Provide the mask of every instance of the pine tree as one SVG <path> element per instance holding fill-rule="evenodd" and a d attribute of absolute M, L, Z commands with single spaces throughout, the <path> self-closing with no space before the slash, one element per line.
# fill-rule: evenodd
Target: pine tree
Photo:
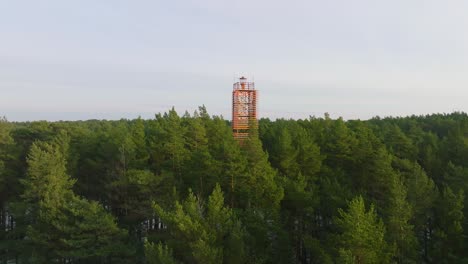
<path fill-rule="evenodd" d="M 155 203 L 155 211 L 161 218 L 168 227 L 169 237 L 167 244 L 174 248 L 175 256 L 179 256 L 181 261 L 188 263 L 222 263 L 223 261 L 228 261 L 227 257 L 235 256 L 241 260 L 243 259 L 243 247 L 241 246 L 243 242 L 243 230 L 239 227 L 239 223 L 232 210 L 224 205 L 224 196 L 219 185 L 216 185 L 206 204 L 191 192 L 183 203 L 176 202 L 174 210 L 165 210 Z M 237 245 L 232 247 L 234 241 Z"/>
<path fill-rule="evenodd" d="M 12 241 L 10 241 L 9 237 L 14 227 L 8 204 L 16 197 L 15 193 L 17 192 L 18 180 L 17 175 L 11 171 L 8 167 L 11 167 L 11 161 L 16 159 L 12 153 L 14 145 L 13 139 L 11 136 L 12 125 L 4 118 L 0 117 L 0 263 L 6 262 L 10 254 L 18 249 L 12 246 Z"/>
<path fill-rule="evenodd" d="M 258 137 L 258 131 L 254 129 L 250 134 L 248 139 L 244 144 L 243 153 L 247 158 L 248 164 L 246 177 L 240 183 L 241 192 L 245 193 L 246 201 L 246 207 L 252 207 L 263 208 L 269 210 L 277 210 L 280 202 L 284 195 L 283 190 L 276 182 L 277 175 L 275 170 L 273 169 L 268 161 L 268 156 L 262 148 L 262 144 Z"/>
<path fill-rule="evenodd" d="M 114 256 L 120 256 L 126 252 L 122 243 L 125 238 L 125 232 L 117 227 L 114 218 L 110 215 L 96 202 L 90 202 L 75 195 L 72 190 L 74 182 L 66 173 L 66 162 L 62 151 L 68 147 L 52 143 L 38 142 L 32 145 L 28 160 L 28 176 L 23 182 L 26 190 L 22 196 L 25 202 L 27 213 L 23 216 L 27 216 L 29 224 L 24 242 L 30 246 L 30 250 L 29 262 L 34 263 L 46 263 L 73 258 L 90 260 Z"/>
<path fill-rule="evenodd" d="M 339 237 L 339 263 L 354 263 L 358 264 L 373 263 L 390 263 L 388 250 L 388 246 L 385 240 L 385 227 L 383 223 L 378 217 L 372 204 L 367 212 L 363 198 L 359 196 L 350 201 L 347 211 L 339 210 L 340 217 L 335 220 L 342 233 Z"/>
<path fill-rule="evenodd" d="M 346 168 L 349 164 L 354 158 L 353 150 L 357 143 L 355 136 L 352 132 L 346 125 L 346 124 L 341 118 L 337 120 L 333 121 L 327 118 L 324 120 L 325 125 L 323 137 L 322 150 L 326 156 L 325 163 L 331 167 L 335 167 Z"/>
<path fill-rule="evenodd" d="M 416 249 L 417 245 L 417 240 L 413 230 L 413 226 L 410 222 L 413 217 L 413 210 L 407 199 L 407 188 L 403 184 L 399 176 L 394 174 L 395 175 L 390 175 L 391 185 L 390 189 L 387 213 L 388 214 L 387 221 L 387 227 L 389 240 L 394 244 L 396 248 L 395 257 L 394 257 L 397 263 L 416 263 L 416 257 L 417 253 Z"/>
<path fill-rule="evenodd" d="M 0 211 L 3 211 L 3 206 L 7 199 L 6 194 L 8 191 L 6 188 L 9 180 L 6 174 L 6 167 L 5 169 L 6 163 L 11 157 L 9 150 L 13 144 L 13 140 L 10 134 L 11 132 L 11 126 L 5 118 L 0 117 Z"/>
<path fill-rule="evenodd" d="M 417 163 L 406 160 L 395 158 L 392 163 L 402 177 L 407 190 L 407 199 L 412 208 L 413 214 L 411 221 L 411 223 L 414 227 L 415 233 L 418 239 L 421 257 L 426 260 L 428 259 L 428 251 L 431 246 L 431 234 L 434 223 L 434 204 L 438 196 L 438 191 L 433 181 L 427 175 L 421 166 Z"/>
<path fill-rule="evenodd" d="M 186 140 L 183 135 L 185 134 L 185 127 L 184 129 L 181 123 L 181 120 L 174 108 L 172 108 L 168 113 L 164 115 L 164 121 L 165 125 L 163 128 L 164 134 L 164 138 L 161 139 L 163 143 L 163 153 L 168 154 L 168 166 L 176 176 L 178 180 L 181 180 L 182 166 L 187 156 L 187 152 L 185 148 Z"/>
<path fill-rule="evenodd" d="M 463 241 L 464 237 L 463 232 L 463 226 L 464 216 L 463 212 L 464 204 L 464 195 L 462 190 L 455 194 L 450 187 L 445 187 L 439 200 L 436 206 L 436 224 L 437 228 L 434 232 L 435 240 L 433 252 L 433 261 L 440 263 L 459 263 L 467 260 L 463 258 L 464 254 L 463 249 Z"/>
<path fill-rule="evenodd" d="M 144 169 L 148 166 L 149 154 L 147 147 L 145 127 L 144 121 L 140 117 L 131 123 L 130 132 L 131 139 L 135 148 L 134 152 L 134 159 L 130 161 L 129 166 L 135 169 Z"/>
<path fill-rule="evenodd" d="M 180 263 L 173 258 L 173 251 L 166 245 L 161 244 L 163 243 L 153 244 L 155 243 L 146 242 L 145 245 L 145 252 L 146 260 L 148 264 L 175 264 Z"/>
<path fill-rule="evenodd" d="M 243 199 L 242 190 L 242 180 L 246 178 L 247 172 L 247 160 L 241 149 L 240 144 L 233 138 L 231 129 L 223 118 L 215 117 L 211 120 L 205 119 L 205 124 L 208 142 L 209 151 L 212 158 L 211 163 L 211 172 L 218 175 L 219 182 L 226 195 L 226 199 L 229 203 L 231 207 L 241 207 Z"/>
<path fill-rule="evenodd" d="M 195 113 L 195 118 L 187 118 L 185 121 L 187 129 L 185 138 L 186 138 L 187 149 L 189 153 L 189 157 L 184 164 L 183 174 L 184 182 L 186 188 L 192 187 L 194 191 L 203 197 L 205 193 L 205 190 L 209 190 L 213 189 L 216 183 L 220 181 L 219 177 L 216 173 L 216 168 L 214 159 L 212 157 L 208 147 L 208 140 L 205 127 L 202 122 L 203 122 L 202 118 L 198 117 L 198 113 Z"/>
<path fill-rule="evenodd" d="M 417 149 L 410 138 L 404 134 L 402 130 L 397 125 L 393 125 L 385 128 L 385 141 L 391 153 L 400 158 L 405 159 L 414 160 L 416 159 Z"/>

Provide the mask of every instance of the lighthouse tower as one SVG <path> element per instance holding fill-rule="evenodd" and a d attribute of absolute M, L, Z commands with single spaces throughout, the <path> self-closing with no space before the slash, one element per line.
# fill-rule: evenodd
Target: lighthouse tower
<path fill-rule="evenodd" d="M 250 132 L 253 126 L 257 126 L 257 91 L 255 88 L 254 82 L 250 82 L 246 77 L 242 76 L 233 85 L 232 108 L 232 127 L 234 138 L 239 141 L 243 141 L 244 139 L 248 138 Z"/>

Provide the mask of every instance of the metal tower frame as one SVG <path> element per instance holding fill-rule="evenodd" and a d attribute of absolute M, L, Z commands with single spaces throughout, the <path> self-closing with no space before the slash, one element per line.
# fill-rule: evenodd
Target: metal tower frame
<path fill-rule="evenodd" d="M 247 139 L 249 135 L 253 126 L 257 126 L 257 108 L 258 92 L 255 88 L 254 82 L 249 82 L 246 77 L 242 76 L 239 81 L 233 84 L 232 109 L 232 127 L 234 138 L 240 141 Z"/>

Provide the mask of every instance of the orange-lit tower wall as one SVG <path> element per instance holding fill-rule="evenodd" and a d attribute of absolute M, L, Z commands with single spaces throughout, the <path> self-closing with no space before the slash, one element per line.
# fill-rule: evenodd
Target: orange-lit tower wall
<path fill-rule="evenodd" d="M 255 88 L 254 82 L 249 82 L 246 77 L 241 77 L 238 82 L 233 84 L 232 111 L 232 127 L 234 138 L 241 141 L 248 138 L 250 132 L 253 126 L 257 126 L 257 91 Z"/>

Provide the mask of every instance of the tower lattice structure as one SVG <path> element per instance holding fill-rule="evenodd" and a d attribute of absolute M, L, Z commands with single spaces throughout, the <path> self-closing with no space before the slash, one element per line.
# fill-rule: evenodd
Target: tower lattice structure
<path fill-rule="evenodd" d="M 258 92 L 255 88 L 254 82 L 249 82 L 246 77 L 242 76 L 238 81 L 233 84 L 232 109 L 232 127 L 234 138 L 241 141 L 247 138 L 254 127 L 252 126 L 257 126 L 257 108 Z"/>

